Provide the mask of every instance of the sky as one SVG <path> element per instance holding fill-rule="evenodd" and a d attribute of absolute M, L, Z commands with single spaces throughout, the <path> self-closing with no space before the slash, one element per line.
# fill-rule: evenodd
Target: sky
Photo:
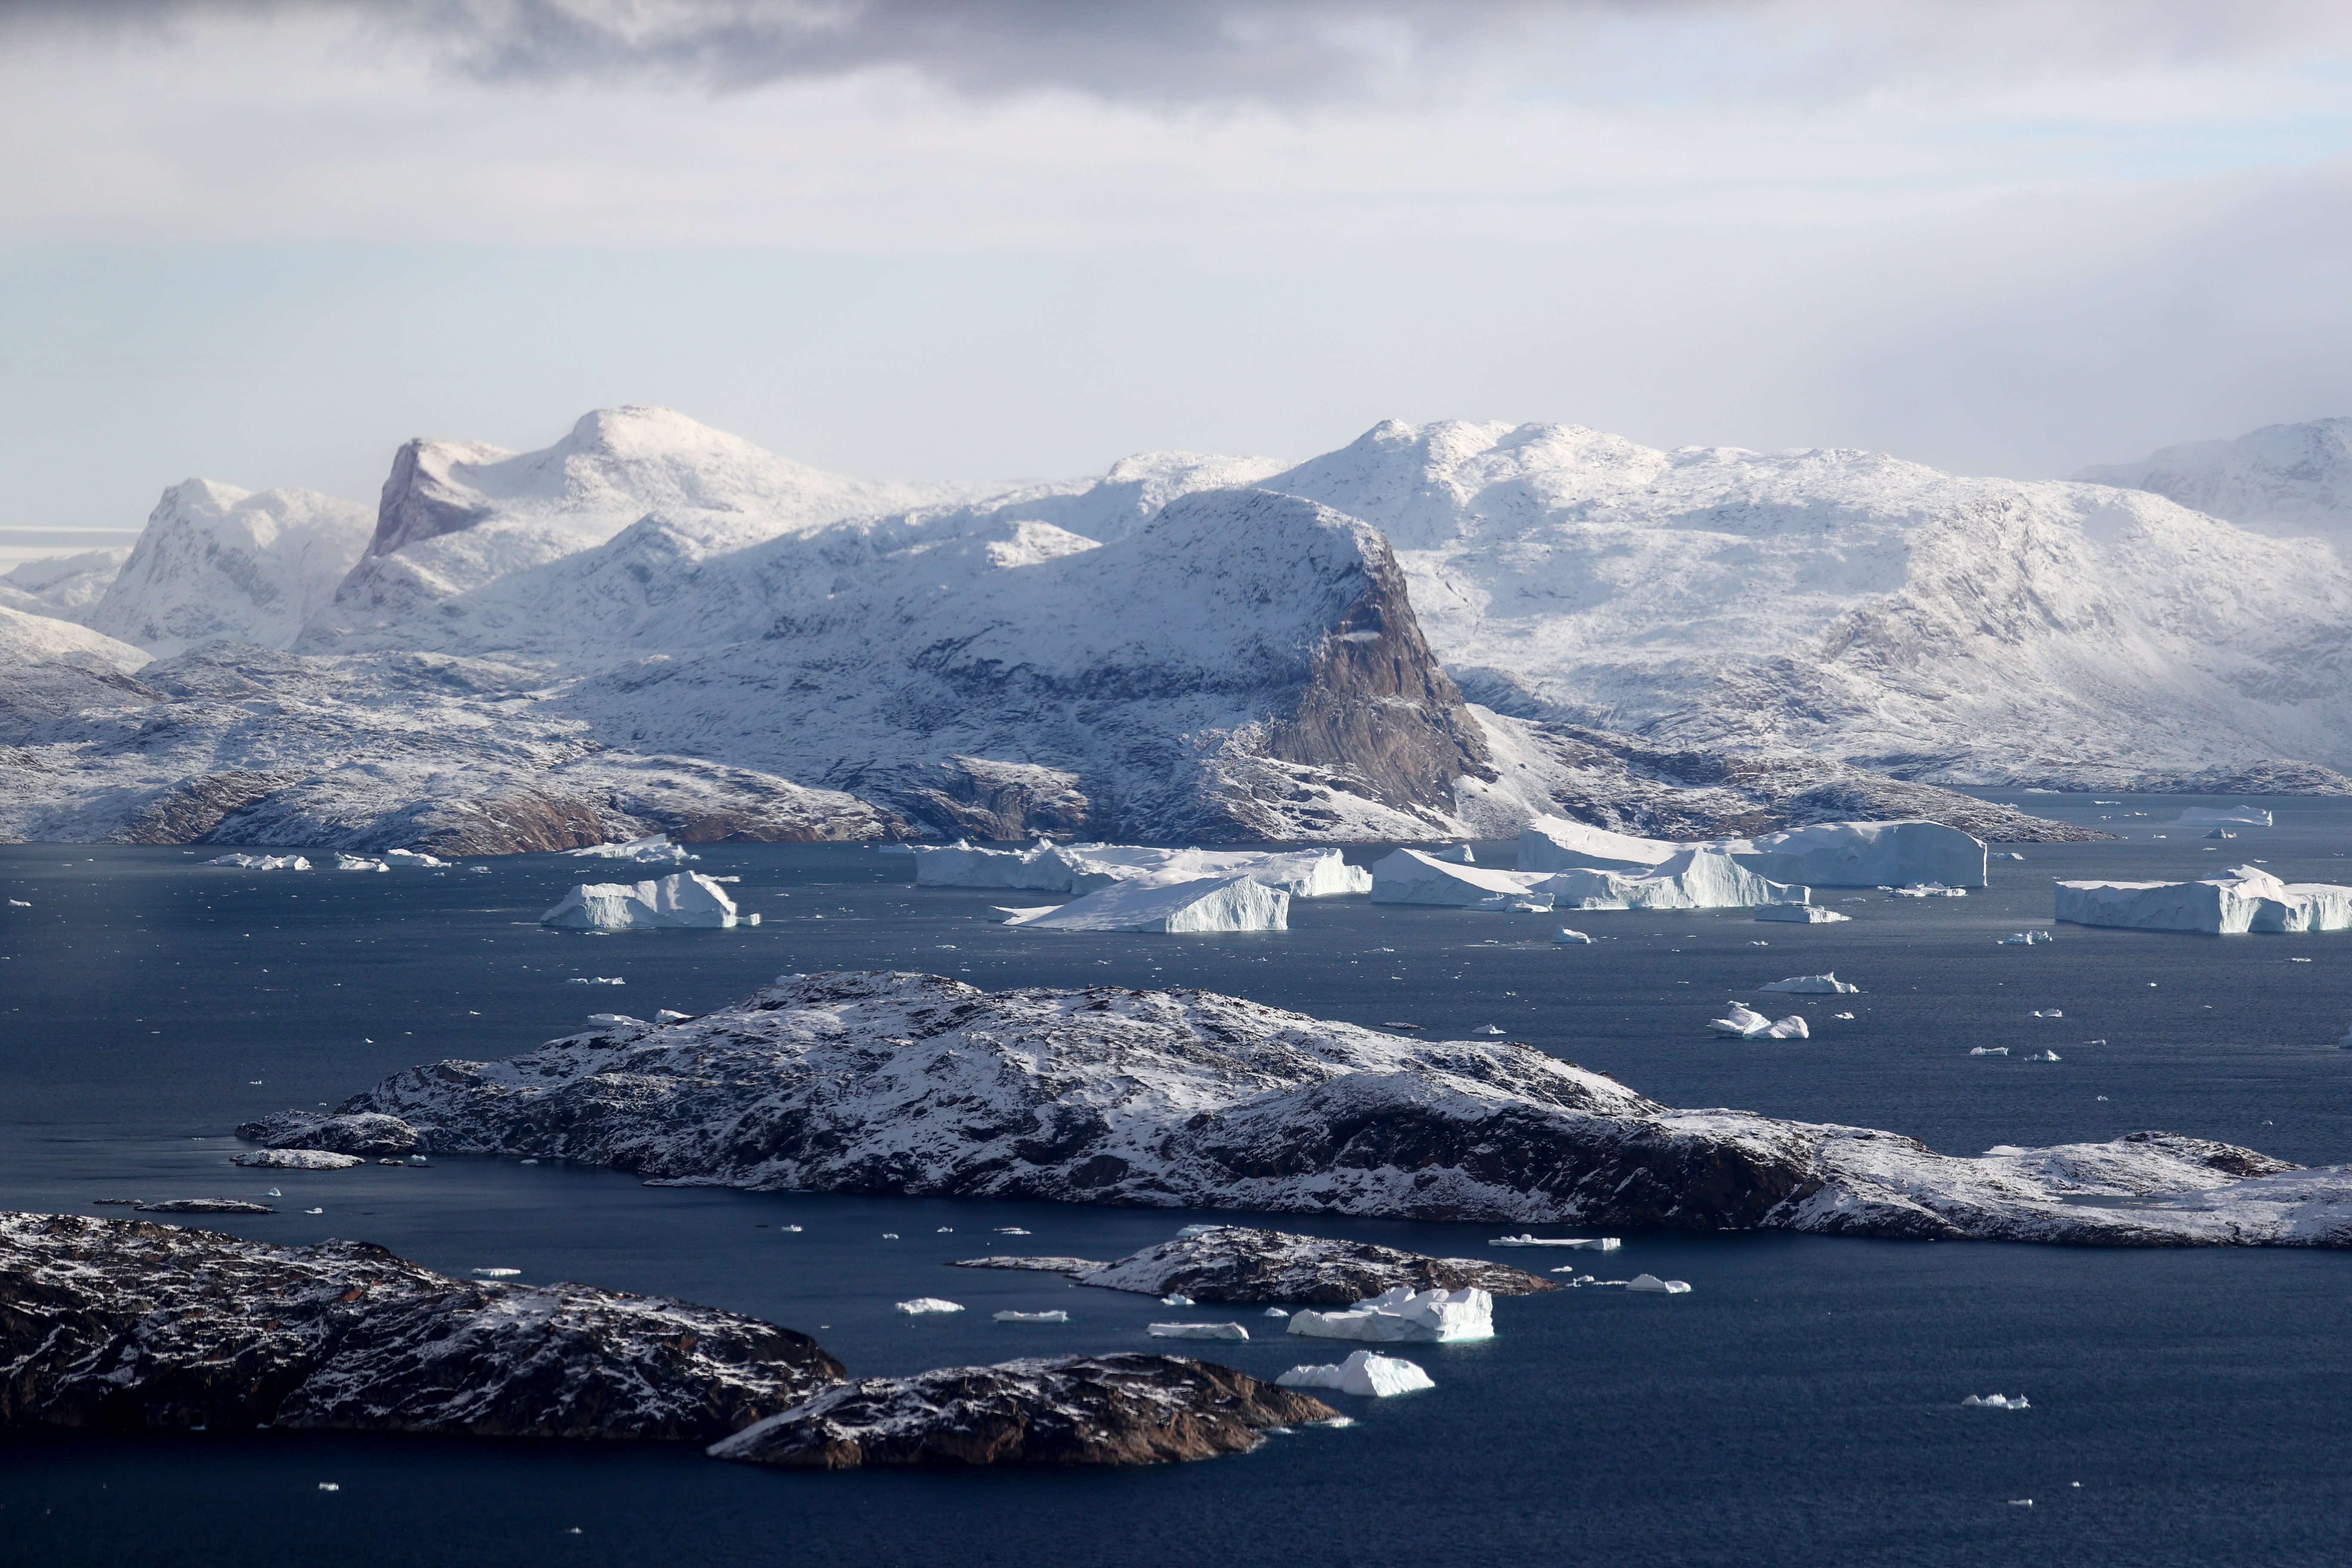
<path fill-rule="evenodd" d="M 538 447 L 600 405 L 659 403 L 818 467 L 881 479 L 1066 477 L 1163 447 L 1304 458 L 1389 417 L 1580 423 L 1654 446 L 1868 447 L 1964 472 L 2049 478 L 2176 443 L 2352 410 L 2352 8 L 2297 0 L 1129 0 L 1113 6 L 1059 0 L 9 0 L 0 20 L 0 543 L 16 556 L 139 527 L 163 487 L 195 474 L 251 489 L 296 484 L 371 502 L 399 442 L 418 435 Z"/>

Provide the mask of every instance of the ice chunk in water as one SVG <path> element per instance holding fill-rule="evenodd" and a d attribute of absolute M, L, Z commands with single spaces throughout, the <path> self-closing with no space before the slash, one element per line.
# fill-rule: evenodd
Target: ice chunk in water
<path fill-rule="evenodd" d="M 1148 1331 L 1150 1336 L 1164 1338 L 1241 1342 L 1250 1339 L 1246 1329 L 1235 1322 L 1211 1323 L 1171 1322 L 1149 1324 Z"/>
<path fill-rule="evenodd" d="M 1070 1315 L 1065 1310 L 1056 1310 L 1034 1312 L 1026 1312 L 1015 1310 L 999 1310 L 992 1315 L 994 1321 L 1002 1322 L 1067 1322 Z"/>
<path fill-rule="evenodd" d="M 1988 1396 L 1969 1395 L 1961 1401 L 1961 1406 L 2012 1410 L 2032 1408 L 2025 1395 L 2009 1396 L 1997 1393 Z"/>
<path fill-rule="evenodd" d="M 2014 932 L 2000 940 L 2001 945 L 2031 945 L 2049 942 L 2054 940 L 2053 933 L 2044 930 L 2034 929 Z"/>
<path fill-rule="evenodd" d="M 1794 976 L 1759 985 L 1757 989 L 1761 992 L 1797 994 L 1859 994 L 1862 988 L 1857 985 L 1839 981 L 1832 972 L 1812 975 Z"/>
<path fill-rule="evenodd" d="M 1662 1279 L 1654 1275 L 1643 1272 L 1626 1283 L 1625 1289 L 1629 1291 L 1675 1295 L 1690 1293 L 1693 1288 L 1685 1281 Z"/>
<path fill-rule="evenodd" d="M 965 1310 L 961 1304 L 936 1298 L 919 1298 L 898 1302 L 895 1307 L 898 1311 L 910 1315 L 961 1312 Z"/>
<path fill-rule="evenodd" d="M 1275 1379 L 1280 1386 L 1297 1388 L 1325 1388 L 1360 1395 L 1381 1397 L 1435 1387 L 1434 1384 L 1416 1363 L 1358 1350 L 1339 1364 L 1296 1366 Z"/>
<path fill-rule="evenodd" d="M 1851 916 L 1815 905 L 1792 903 L 1775 903 L 1765 905 L 1758 909 L 1753 918 L 1757 921 L 1796 923 L 1832 923 L 1851 921 Z"/>
<path fill-rule="evenodd" d="M 1297 1335 L 1361 1341 L 1436 1342 L 1492 1338 L 1492 1295 L 1475 1287 L 1449 1293 L 1434 1289 L 1419 1292 L 1398 1287 L 1339 1311 L 1299 1310 L 1289 1318 L 1288 1331 Z"/>
<path fill-rule="evenodd" d="M 2055 1008 L 2035 1010 L 2032 1016 L 2040 1018 L 2061 1018 L 2064 1016 L 2063 1010 Z"/>
<path fill-rule="evenodd" d="M 1563 926 L 1555 931 L 1550 940 L 1555 945 L 1565 945 L 1591 944 L 1594 939 L 1590 935 Z"/>

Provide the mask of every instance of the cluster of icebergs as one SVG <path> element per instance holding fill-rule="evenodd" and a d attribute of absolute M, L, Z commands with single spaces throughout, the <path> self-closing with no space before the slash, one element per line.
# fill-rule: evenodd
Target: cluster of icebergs
<path fill-rule="evenodd" d="M 1110 931 L 1217 932 L 1286 930 L 1289 900 L 1366 893 L 1372 886 L 1370 873 L 1349 864 L 1338 849 L 1278 852 L 1171 849 L 1103 844 L 1059 845 L 1042 839 L 1024 850 L 998 850 L 971 845 L 914 846 L 918 886 L 1041 891 L 1074 895 L 1068 903 L 1002 908 L 1006 923 L 1043 930 Z"/>
<path fill-rule="evenodd" d="M 701 858 L 670 841 L 666 835 L 656 835 L 618 844 L 602 844 L 568 851 L 572 857 L 621 859 L 646 864 L 695 862 Z"/>
<path fill-rule="evenodd" d="M 404 849 L 393 849 L 377 858 L 336 852 L 333 868 L 345 871 L 383 872 L 403 868 L 445 868 L 451 863 L 428 854 Z M 262 856 L 233 852 L 209 860 L 205 864 L 249 869 L 307 871 L 313 868 L 310 861 L 300 855 Z"/>
<path fill-rule="evenodd" d="M 2054 919 L 2082 925 L 2226 934 L 2323 931 L 2352 929 L 2352 887 L 2329 884 L 2289 884 L 2256 866 L 2241 866 L 2213 877 L 2188 882 L 2062 881 L 2054 885 Z"/>
<path fill-rule="evenodd" d="M 541 923 L 573 929 L 607 930 L 657 928 L 727 928 L 760 922 L 760 915 L 739 916 L 736 904 L 714 879 L 700 873 L 687 872 L 634 884 L 596 883 L 574 885 L 558 904 L 542 915 Z"/>

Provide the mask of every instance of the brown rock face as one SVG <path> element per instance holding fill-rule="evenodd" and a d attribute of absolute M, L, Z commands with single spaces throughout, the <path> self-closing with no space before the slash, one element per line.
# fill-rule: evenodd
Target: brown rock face
<path fill-rule="evenodd" d="M 873 1465 L 1118 1465 L 1203 1458 L 1254 1449 L 1265 1441 L 1265 1429 L 1333 1418 L 1336 1413 L 1319 1401 L 1227 1368 L 1179 1357 L 1130 1353 L 1016 1361 L 993 1366 L 945 1369 L 903 1378 L 865 1379 L 827 1391 L 790 1411 L 711 1446 L 712 1457 L 780 1466 L 839 1468 Z"/>
<path fill-rule="evenodd" d="M 289 1427 L 536 1436 L 709 1441 L 793 1404 L 845 1374 L 842 1366 L 807 1337 L 749 1318 L 667 1300 L 563 1285 L 543 1288 L 469 1282 L 446 1278 L 363 1242 L 288 1248 L 148 1222 L 0 1213 L 0 1428 L 55 1426 L 109 1431 Z"/>
<path fill-rule="evenodd" d="M 252 806 L 300 776 L 238 769 L 226 769 L 193 777 L 165 791 L 138 808 L 111 837 L 118 842 L 154 845 L 199 843 L 231 815 Z"/>

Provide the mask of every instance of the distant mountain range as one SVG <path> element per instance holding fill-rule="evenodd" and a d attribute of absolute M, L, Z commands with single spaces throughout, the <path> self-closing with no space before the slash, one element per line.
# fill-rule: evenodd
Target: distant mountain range
<path fill-rule="evenodd" d="M 1099 479 L 1017 486 L 874 484 L 818 472 L 658 408 L 597 411 L 541 452 L 417 440 L 400 450 L 375 511 L 315 494 L 187 481 L 166 491 L 131 555 L 38 562 L 0 579 L 0 834 L 525 849 L 656 828 L 715 838 L 1087 833 L 1165 839 L 1390 839 L 1503 833 L 1540 810 L 1643 831 L 1749 831 L 1840 816 L 1933 815 L 2009 838 L 2053 829 L 1933 786 L 1948 784 L 2332 792 L 2352 787 L 2352 703 L 2342 666 L 2352 622 L 2350 420 L 2278 427 L 2053 483 L 1960 478 L 1865 451 L 1654 450 L 1575 426 L 1389 423 L 1304 464 L 1170 453 L 1128 459 Z"/>

